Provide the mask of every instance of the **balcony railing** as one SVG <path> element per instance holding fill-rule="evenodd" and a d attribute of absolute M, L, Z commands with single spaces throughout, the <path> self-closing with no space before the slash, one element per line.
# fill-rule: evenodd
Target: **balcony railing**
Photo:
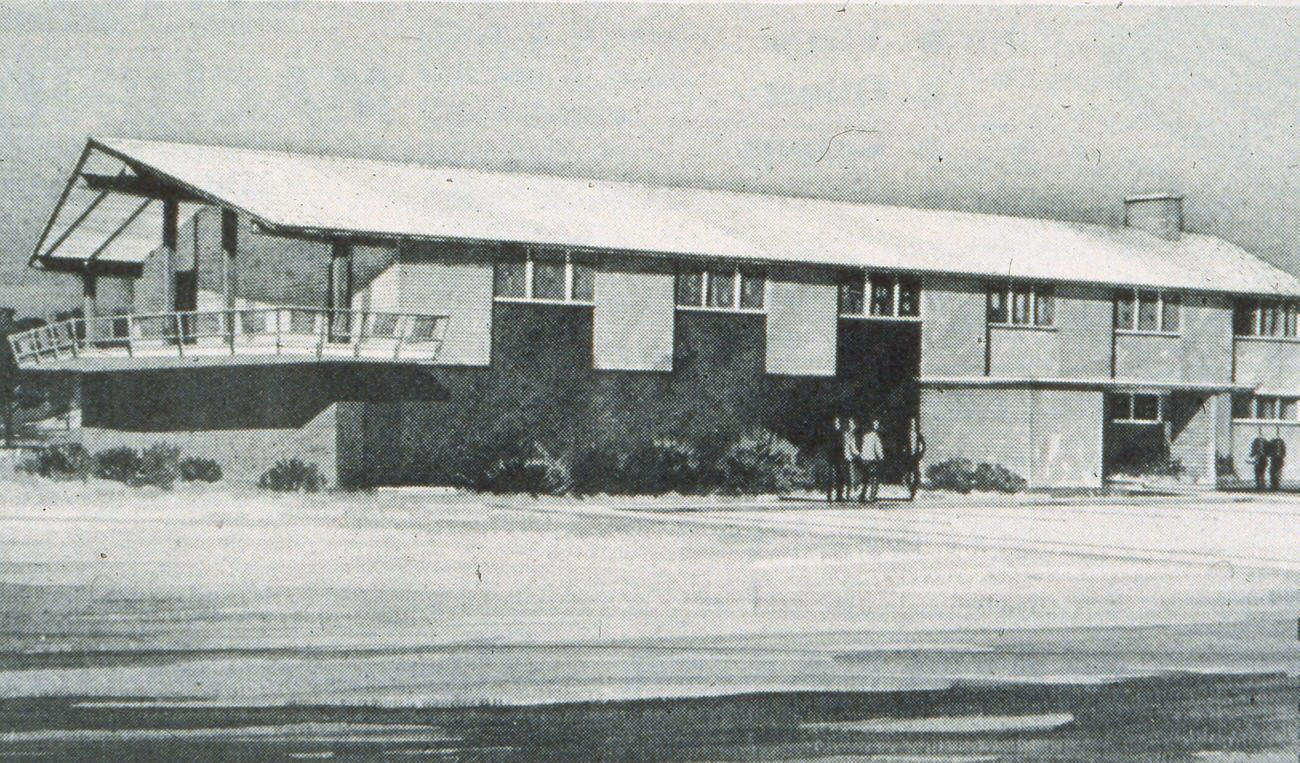
<path fill-rule="evenodd" d="M 94 367 L 104 360 L 127 366 L 162 359 L 208 359 L 218 362 L 230 358 L 255 361 L 260 356 L 270 360 L 372 361 L 435 362 L 448 324 L 448 316 L 364 311 L 336 311 L 303 307 L 283 307 L 208 311 L 198 311 L 70 319 L 9 336 L 19 368 Z"/>

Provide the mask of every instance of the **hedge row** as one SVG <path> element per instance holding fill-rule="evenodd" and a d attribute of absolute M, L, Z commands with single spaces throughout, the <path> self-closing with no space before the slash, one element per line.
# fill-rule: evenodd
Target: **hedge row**
<path fill-rule="evenodd" d="M 125 447 L 116 447 L 92 453 L 79 444 L 63 444 L 40 448 L 16 466 L 17 471 L 57 480 L 83 480 L 93 477 L 122 483 L 133 487 L 152 486 L 169 489 L 177 482 L 218 482 L 223 476 L 220 465 L 210 458 L 182 457 L 179 448 L 158 443 L 141 450 Z M 314 492 L 323 488 L 327 481 L 314 464 L 307 464 L 297 459 L 279 461 L 260 476 L 259 486 L 268 490 Z"/>

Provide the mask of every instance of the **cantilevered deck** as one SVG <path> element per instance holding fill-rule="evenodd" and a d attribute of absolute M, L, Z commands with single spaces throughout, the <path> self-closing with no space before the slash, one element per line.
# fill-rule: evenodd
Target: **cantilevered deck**
<path fill-rule="evenodd" d="M 66 320 L 9 336 L 19 369 L 85 371 L 254 363 L 351 362 L 436 363 L 449 319 L 442 315 L 360 311 L 336 311 L 305 307 L 266 308 L 179 312 Z"/>

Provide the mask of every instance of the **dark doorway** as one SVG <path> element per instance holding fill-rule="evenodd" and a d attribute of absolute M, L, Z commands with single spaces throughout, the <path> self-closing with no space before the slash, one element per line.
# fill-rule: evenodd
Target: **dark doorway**
<path fill-rule="evenodd" d="M 855 417 L 861 426 L 871 419 L 878 419 L 886 454 L 885 480 L 896 480 L 902 476 L 903 461 L 893 456 L 907 450 L 909 421 L 919 415 L 919 386 L 921 325 L 917 322 L 903 321 L 841 319 L 839 326 L 837 376 L 839 383 L 837 414 Z"/>

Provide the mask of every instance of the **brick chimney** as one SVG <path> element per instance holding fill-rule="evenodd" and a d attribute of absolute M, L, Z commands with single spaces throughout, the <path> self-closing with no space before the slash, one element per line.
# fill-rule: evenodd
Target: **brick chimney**
<path fill-rule="evenodd" d="M 1181 232 L 1183 219 L 1182 212 L 1183 195 L 1171 193 L 1149 193 L 1128 196 L 1124 199 L 1125 209 L 1125 225 L 1143 230 L 1169 240 L 1178 240 Z"/>

